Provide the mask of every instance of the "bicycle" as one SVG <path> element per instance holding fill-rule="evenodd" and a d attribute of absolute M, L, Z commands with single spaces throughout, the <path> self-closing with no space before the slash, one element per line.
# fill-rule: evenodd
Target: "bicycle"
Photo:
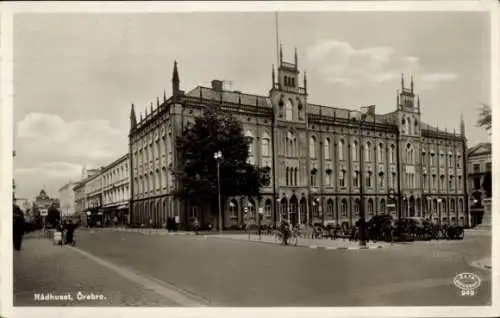
<path fill-rule="evenodd" d="M 298 236 L 299 236 L 296 230 L 295 229 L 291 231 L 290 234 L 287 239 L 287 245 L 297 246 L 298 244 Z M 276 244 L 284 244 L 284 239 L 283 234 L 281 231 L 277 230 L 274 233 L 273 237 Z"/>

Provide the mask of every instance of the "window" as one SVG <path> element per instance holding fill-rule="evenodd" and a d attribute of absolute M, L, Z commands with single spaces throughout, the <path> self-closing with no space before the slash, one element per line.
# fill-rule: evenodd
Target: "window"
<path fill-rule="evenodd" d="M 442 153 L 440 153 L 439 164 L 439 166 L 442 166 L 440 167 L 444 166 L 444 154 Z"/>
<path fill-rule="evenodd" d="M 454 177 L 455 176 L 449 176 L 449 189 L 451 190 L 455 190 Z"/>
<path fill-rule="evenodd" d="M 444 189 L 445 183 L 445 177 L 446 176 L 442 175 L 440 177 L 440 189 Z"/>
<path fill-rule="evenodd" d="M 353 186 L 355 187 L 359 187 L 359 173 L 358 171 L 354 171 L 353 178 Z"/>
<path fill-rule="evenodd" d="M 434 173 L 432 176 L 432 189 L 436 189 L 437 186 L 436 181 L 436 176 Z"/>
<path fill-rule="evenodd" d="M 374 204 L 372 199 L 370 198 L 368 201 L 368 215 L 371 216 L 373 215 L 374 209 Z"/>
<path fill-rule="evenodd" d="M 298 183 L 298 168 L 294 168 L 294 185 L 296 186 Z"/>
<path fill-rule="evenodd" d="M 492 168 L 492 164 L 491 162 L 487 162 L 485 166 L 485 170 L 488 172 L 490 172 Z"/>
<path fill-rule="evenodd" d="M 424 150 L 422 153 L 422 165 L 426 165 L 426 153 Z"/>
<path fill-rule="evenodd" d="M 341 170 L 339 174 L 339 186 L 341 187 L 345 187 L 345 176 L 346 172 L 345 170 Z"/>
<path fill-rule="evenodd" d="M 462 189 L 462 176 L 458 176 L 458 180 L 457 189 L 460 190 Z"/>
<path fill-rule="evenodd" d="M 272 206 L 271 202 L 272 201 L 268 199 L 267 201 L 266 199 L 264 210 L 264 216 L 267 217 L 271 217 Z"/>
<path fill-rule="evenodd" d="M 331 185 L 332 181 L 331 183 L 332 171 L 329 169 L 327 169 L 325 175 L 325 185 L 327 186 L 331 186 L 332 184 Z"/>
<path fill-rule="evenodd" d="M 310 139 L 309 151 L 310 153 L 310 158 L 316 158 L 316 139 L 313 135 Z"/>
<path fill-rule="evenodd" d="M 372 187 L 372 172 L 370 171 L 366 173 L 366 183 L 368 187 Z"/>
<path fill-rule="evenodd" d="M 263 179 L 262 185 L 265 186 L 270 186 L 271 182 L 271 168 L 266 166 L 262 170 L 262 181 Z"/>
<path fill-rule="evenodd" d="M 433 166 L 435 165 L 435 154 L 433 153 L 431 153 L 430 160 L 430 165 Z"/>
<path fill-rule="evenodd" d="M 316 169 L 312 169 L 311 172 L 311 186 L 315 187 L 316 185 L 317 187 L 317 174 L 316 176 L 317 171 Z"/>
<path fill-rule="evenodd" d="M 381 172 L 379 174 L 379 183 L 378 183 L 380 188 L 383 188 L 384 186 L 384 174 L 385 173 Z"/>
<path fill-rule="evenodd" d="M 473 172 L 475 173 L 479 173 L 480 171 L 480 164 L 474 164 L 473 167 Z"/>
<path fill-rule="evenodd" d="M 270 139 L 268 135 L 266 134 L 264 134 L 262 140 L 261 148 L 262 154 L 262 156 L 266 157 L 270 156 L 270 150 L 269 152 L 270 143 Z"/>
<path fill-rule="evenodd" d="M 293 120 L 293 106 L 291 100 L 288 99 L 286 102 L 285 109 L 285 119 L 290 121 Z"/>
<path fill-rule="evenodd" d="M 457 168 L 460 168 L 461 164 L 461 156 L 459 155 L 457 155 L 457 159 L 456 164 Z"/>
<path fill-rule="evenodd" d="M 324 150 L 324 157 L 327 161 L 328 160 L 331 158 L 330 153 L 330 139 L 328 138 L 325 139 Z"/>
<path fill-rule="evenodd" d="M 254 158 L 255 154 L 254 145 L 254 138 L 253 134 L 249 131 L 248 130 L 245 134 L 245 137 L 248 143 L 248 163 L 250 164 L 254 164 Z"/>
<path fill-rule="evenodd" d="M 384 160 L 383 155 L 383 144 L 381 143 L 379 143 L 377 150 L 377 157 L 379 162 L 383 161 Z"/>
<path fill-rule="evenodd" d="M 358 145 L 357 141 L 353 141 L 352 148 L 352 152 L 351 157 L 352 155 L 352 160 L 357 161 L 358 159 L 358 151 L 357 147 Z"/>
<path fill-rule="evenodd" d="M 326 216 L 330 217 L 331 219 L 333 216 L 334 207 L 333 202 L 330 198 L 327 202 Z"/>
<path fill-rule="evenodd" d="M 285 184 L 288 186 L 290 183 L 290 172 L 289 167 L 286 167 L 286 180 Z"/>
<path fill-rule="evenodd" d="M 366 142 L 365 147 L 365 161 L 372 161 L 371 142 L 370 144 L 370 142 Z"/>
<path fill-rule="evenodd" d="M 347 215 L 347 203 L 346 199 L 343 199 L 341 202 L 341 215 L 342 217 L 346 217 Z"/>
<path fill-rule="evenodd" d="M 424 173 L 422 176 L 423 180 L 423 184 L 425 188 L 427 185 L 427 174 Z"/>
<path fill-rule="evenodd" d="M 380 208 L 379 208 L 381 213 L 385 213 L 386 208 L 385 199 L 382 198 L 380 202 Z"/>
<path fill-rule="evenodd" d="M 299 120 L 303 120 L 304 118 L 303 110 L 303 106 L 301 102 L 299 100 L 298 108 L 298 112 Z"/>
<path fill-rule="evenodd" d="M 360 206 L 360 200 L 358 199 L 356 199 L 354 205 L 354 214 L 355 216 L 359 216 Z"/>
<path fill-rule="evenodd" d="M 395 147 L 396 146 L 392 145 L 390 147 L 390 154 L 389 159 L 390 157 L 390 163 L 395 163 Z"/>
<path fill-rule="evenodd" d="M 392 172 L 391 185 L 391 187 L 395 187 L 397 186 L 396 181 L 396 173 L 394 172 Z"/>
<path fill-rule="evenodd" d="M 338 143 L 338 156 L 339 160 L 344 160 L 344 141 L 342 138 Z"/>

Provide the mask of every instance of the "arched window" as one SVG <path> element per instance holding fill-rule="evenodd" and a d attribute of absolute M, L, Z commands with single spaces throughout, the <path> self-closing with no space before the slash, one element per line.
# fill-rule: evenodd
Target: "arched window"
<path fill-rule="evenodd" d="M 330 153 L 330 139 L 328 138 L 325 139 L 324 148 L 324 156 L 325 160 L 329 160 L 331 158 Z"/>
<path fill-rule="evenodd" d="M 292 103 L 290 99 L 289 98 L 286 102 L 285 109 L 286 113 L 285 118 L 287 120 L 293 120 L 293 107 Z"/>
<path fill-rule="evenodd" d="M 382 162 L 384 160 L 383 155 L 383 144 L 381 143 L 379 143 L 377 149 L 377 158 L 379 162 Z"/>
<path fill-rule="evenodd" d="M 254 164 L 254 158 L 255 154 L 254 145 L 254 137 L 251 131 L 246 131 L 245 136 L 248 142 L 248 163 L 250 164 Z"/>
<path fill-rule="evenodd" d="M 354 142 L 353 140 L 352 147 L 352 152 L 351 157 L 352 155 L 352 160 L 357 161 L 358 159 L 358 144 L 356 140 Z"/>
<path fill-rule="evenodd" d="M 299 120 L 303 120 L 304 118 L 303 106 L 301 102 L 299 100 L 298 102 L 298 114 Z"/>
<path fill-rule="evenodd" d="M 383 188 L 384 186 L 384 172 L 382 171 L 380 171 L 378 177 L 379 175 L 379 180 L 378 184 L 380 188 Z"/>
<path fill-rule="evenodd" d="M 359 187 L 359 173 L 358 171 L 354 171 L 353 176 L 353 186 L 355 187 Z"/>
<path fill-rule="evenodd" d="M 345 170 L 341 170 L 340 172 L 339 170 L 339 186 L 341 187 L 345 187 L 345 178 L 346 172 Z"/>
<path fill-rule="evenodd" d="M 266 199 L 264 210 L 264 216 L 267 217 L 271 217 L 272 205 L 271 201 L 269 198 L 267 201 Z"/>
<path fill-rule="evenodd" d="M 451 199 L 450 204 L 450 210 L 451 212 L 455 212 L 455 200 L 453 199 Z"/>
<path fill-rule="evenodd" d="M 234 199 L 230 201 L 229 206 L 230 217 L 235 218 L 237 217 L 238 207 L 238 202 Z"/>
<path fill-rule="evenodd" d="M 462 212 L 464 211 L 464 207 L 463 200 L 462 198 L 459 199 L 459 203 L 458 210 L 459 208 L 458 212 Z"/>
<path fill-rule="evenodd" d="M 333 216 L 334 207 L 332 199 L 329 199 L 327 202 L 326 216 L 332 218 Z"/>
<path fill-rule="evenodd" d="M 262 156 L 266 157 L 270 156 L 270 139 L 268 134 L 266 133 L 265 132 L 262 136 L 261 148 Z"/>
<path fill-rule="evenodd" d="M 379 208 L 381 213 L 384 214 L 386 210 L 386 205 L 385 200 L 383 197 L 380 202 L 380 206 Z"/>
<path fill-rule="evenodd" d="M 342 139 L 340 139 L 338 143 L 338 156 L 339 160 L 344 160 L 344 145 L 345 147 L 344 140 Z"/>
<path fill-rule="evenodd" d="M 282 119 L 283 115 L 283 111 L 284 103 L 282 99 L 281 98 L 278 104 L 279 108 L 279 117 L 281 117 Z"/>
<path fill-rule="evenodd" d="M 391 144 L 390 148 L 389 161 L 391 164 L 394 163 L 395 163 L 395 145 L 393 144 Z"/>
<path fill-rule="evenodd" d="M 347 201 L 346 199 L 342 199 L 341 204 L 341 216 L 343 217 L 347 217 L 347 212 L 348 208 L 347 205 Z"/>
<path fill-rule="evenodd" d="M 365 145 L 365 161 L 372 161 L 372 157 L 371 144 L 368 140 Z"/>
<path fill-rule="evenodd" d="M 354 214 L 355 216 L 359 216 L 360 208 L 360 200 L 358 199 L 356 199 L 354 203 Z"/>
<path fill-rule="evenodd" d="M 316 158 L 316 138 L 313 136 L 311 136 L 310 141 L 309 150 L 310 154 L 310 158 Z"/>
<path fill-rule="evenodd" d="M 368 215 L 371 216 L 373 215 L 374 211 L 374 204 L 372 199 L 370 199 L 372 198 L 368 199 Z"/>

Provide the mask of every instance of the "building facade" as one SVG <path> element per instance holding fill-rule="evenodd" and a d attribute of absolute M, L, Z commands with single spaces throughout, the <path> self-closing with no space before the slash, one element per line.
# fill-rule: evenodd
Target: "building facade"
<path fill-rule="evenodd" d="M 59 199 L 60 203 L 61 215 L 63 217 L 68 217 L 72 215 L 76 212 L 75 207 L 75 196 L 73 188 L 76 184 L 73 182 L 69 182 L 62 186 L 59 190 Z"/>
<path fill-rule="evenodd" d="M 164 94 L 162 103 L 157 97 L 156 108 L 152 104 L 138 120 L 133 104 L 130 117 L 131 125 L 129 141 L 131 192 L 131 222 L 147 224 L 149 219 L 156 225 L 163 224 L 167 217 L 180 216 L 182 226 L 187 227 L 190 218 L 197 217 L 204 226 L 208 223 L 217 224 L 216 215 L 210 215 L 207 207 L 190 205 L 175 198 L 173 194 L 179 185 L 173 174 L 181 159 L 175 148 L 176 140 L 208 106 L 214 106 L 236 117 L 242 124 L 245 134 L 251 141 L 248 160 L 270 175 L 270 182 L 262 187 L 262 199 L 234 197 L 223 202 L 224 228 L 255 221 L 258 209 L 262 208 L 264 223 L 275 224 L 282 218 L 290 219 L 292 223 L 354 223 L 359 217 L 361 201 L 360 186 L 363 182 L 364 208 L 367 219 L 376 214 L 389 213 L 395 216 L 421 216 L 435 222 L 467 222 L 467 206 L 465 152 L 466 141 L 463 119 L 460 124 L 460 134 L 440 130 L 422 122 L 420 100 L 416 94 L 412 78 L 407 88 L 402 77 L 393 112 L 386 114 L 369 114 L 365 116 L 359 111 L 314 104 L 309 101 L 306 74 L 303 74 L 301 86 L 297 54 L 293 63 L 285 62 L 280 51 L 280 63 L 277 70 L 273 67 L 269 95 L 263 96 L 225 90 L 221 81 L 214 80 L 211 87 L 198 86 L 186 93 L 180 89 L 179 73 L 175 62 L 172 80 L 172 95 L 168 100 Z M 391 202 L 389 194 L 395 192 L 396 202 Z M 242 212 L 248 208 L 248 215 Z"/>
<path fill-rule="evenodd" d="M 130 175 L 129 170 L 129 157 L 128 153 L 102 169 L 102 201 L 105 218 L 105 222 L 114 220 L 116 218 L 119 223 L 123 223 L 128 220 L 128 211 L 130 194 L 129 183 L 129 179 Z"/>
<path fill-rule="evenodd" d="M 35 199 L 35 203 L 34 201 L 35 207 L 39 210 L 47 210 L 51 207 L 57 208 L 58 209 L 60 208 L 60 204 L 59 199 L 51 198 L 49 197 L 44 189 L 42 189 L 39 194 Z"/>
<path fill-rule="evenodd" d="M 487 211 L 485 201 L 486 200 L 491 198 L 491 193 L 487 193 L 484 187 L 485 179 L 488 173 L 491 175 L 492 171 L 492 143 L 481 143 L 468 150 L 468 187 L 470 195 L 469 206 L 470 204 L 470 210 L 471 226 L 476 226 L 483 223 L 483 218 Z"/>

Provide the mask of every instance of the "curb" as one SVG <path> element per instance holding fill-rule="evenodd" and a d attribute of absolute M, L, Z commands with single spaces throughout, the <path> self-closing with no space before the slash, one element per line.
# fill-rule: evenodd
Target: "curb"
<path fill-rule="evenodd" d="M 346 246 L 340 247 L 325 246 L 313 245 L 297 245 L 293 247 L 297 247 L 306 248 L 312 249 L 329 250 L 371 250 L 383 248 L 383 246 L 382 245 L 359 247 L 350 247 Z M 244 240 L 235 238 L 227 237 L 221 237 L 209 236 L 203 235 L 204 239 L 217 239 L 237 241 L 264 244 L 281 245 L 274 242 L 264 241 Z M 293 245 L 288 245 L 291 246 Z"/>

